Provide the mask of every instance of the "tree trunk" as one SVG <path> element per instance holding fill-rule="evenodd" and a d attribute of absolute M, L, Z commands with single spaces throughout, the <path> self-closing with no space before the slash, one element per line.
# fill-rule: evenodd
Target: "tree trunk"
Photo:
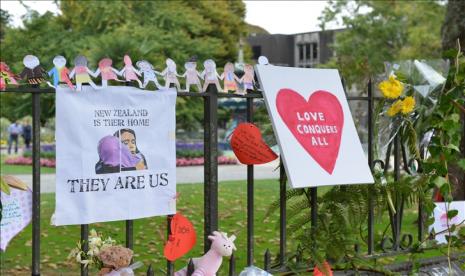
<path fill-rule="evenodd" d="M 442 34 L 442 46 L 445 57 L 448 50 L 457 49 L 457 38 L 460 42 L 462 52 L 465 48 L 465 17 L 464 13 L 465 9 L 465 1 L 457 0 L 448 0 L 447 9 L 444 22 L 441 30 Z M 452 185 L 452 193 L 454 200 L 465 200 L 465 173 L 459 166 L 452 164 L 449 168 L 450 177 Z M 460 148 L 463 157 L 465 157 L 465 116 L 462 112 L 461 116 L 462 126 L 462 138 Z M 451 64 L 455 64 L 452 61 Z"/>
<path fill-rule="evenodd" d="M 456 49 L 457 45 L 456 44 L 457 39 L 459 39 L 462 48 L 462 52 L 465 47 L 465 17 L 464 13 L 465 9 L 465 1 L 461 0 L 449 0 L 447 5 L 447 9 L 444 22 L 441 30 L 442 34 L 442 44 L 443 52 L 452 49 Z"/>

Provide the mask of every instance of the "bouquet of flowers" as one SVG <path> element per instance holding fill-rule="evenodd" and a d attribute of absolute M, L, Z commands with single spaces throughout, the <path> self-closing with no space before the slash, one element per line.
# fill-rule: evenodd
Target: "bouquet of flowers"
<path fill-rule="evenodd" d="M 70 252 L 68 259 L 73 259 L 80 264 L 87 266 L 95 266 L 99 271 L 99 275 L 112 276 L 123 276 L 121 275 L 129 276 L 134 275 L 133 270 L 143 265 L 141 262 L 137 262 L 131 265 L 130 265 L 133 255 L 133 251 L 124 247 L 116 245 L 116 241 L 110 237 L 104 238 L 93 229 L 92 228 L 88 240 L 88 250 L 84 252 L 81 241 L 77 243 L 77 247 Z"/>

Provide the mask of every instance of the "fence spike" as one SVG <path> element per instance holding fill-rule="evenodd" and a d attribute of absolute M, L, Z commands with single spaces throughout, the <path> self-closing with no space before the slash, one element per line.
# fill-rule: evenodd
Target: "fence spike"
<path fill-rule="evenodd" d="M 192 257 L 189 261 L 187 268 L 187 276 L 191 276 L 194 273 L 195 269 L 194 264 L 192 259 Z"/>
<path fill-rule="evenodd" d="M 152 265 L 150 264 L 147 270 L 146 275 L 149 276 L 154 276 L 154 272 L 152 268 Z"/>
<path fill-rule="evenodd" d="M 267 249 L 264 255 L 264 269 L 265 271 L 269 271 L 270 269 L 270 264 L 271 254 L 269 250 L 270 249 Z"/>
<path fill-rule="evenodd" d="M 234 276 L 235 274 L 235 256 L 236 255 L 232 254 L 230 259 L 229 262 L 229 276 Z"/>

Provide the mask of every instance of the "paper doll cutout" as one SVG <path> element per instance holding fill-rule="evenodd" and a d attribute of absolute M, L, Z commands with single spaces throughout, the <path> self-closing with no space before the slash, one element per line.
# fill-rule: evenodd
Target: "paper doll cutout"
<path fill-rule="evenodd" d="M 201 84 L 200 81 L 199 77 L 201 77 L 200 73 L 196 70 L 197 63 L 195 58 L 191 58 L 188 62 L 186 62 L 184 66 L 186 70 L 184 74 L 180 77 L 185 77 L 186 79 L 186 87 L 185 91 L 190 92 L 190 86 L 192 85 L 196 85 L 198 90 L 198 92 L 202 92 Z"/>
<path fill-rule="evenodd" d="M 74 87 L 71 81 L 70 82 L 69 75 L 70 71 L 69 70 L 66 66 L 66 61 L 65 57 L 61 56 L 55 56 L 53 60 L 53 63 L 55 67 L 51 69 L 48 73 L 49 76 L 53 78 L 53 85 L 52 85 L 48 82 L 50 86 L 56 87 L 54 88 L 58 87 L 59 83 L 66 83 L 70 88 L 70 89 L 74 90 Z"/>
<path fill-rule="evenodd" d="M 11 71 L 8 65 L 4 62 L 0 62 L 0 90 L 5 90 L 8 84 L 16 85 L 17 87 L 18 83 L 16 79 L 17 78 Z"/>
<path fill-rule="evenodd" d="M 224 80 L 224 92 L 228 93 L 229 91 L 233 91 L 233 92 L 237 91 L 237 85 L 236 81 L 239 81 L 239 78 L 235 75 L 234 70 L 234 66 L 231 62 L 227 62 L 224 67 L 224 72 L 221 74 L 220 79 Z"/>
<path fill-rule="evenodd" d="M 75 77 L 76 85 L 76 91 L 81 91 L 82 89 L 82 83 L 86 83 L 90 84 L 93 88 L 97 90 L 101 89 L 101 87 L 99 87 L 91 80 L 90 75 L 94 76 L 95 78 L 95 73 L 90 70 L 87 66 L 88 63 L 87 58 L 81 55 L 79 55 L 75 58 L 74 63 L 75 67 L 72 70 L 69 76 L 71 78 Z"/>
<path fill-rule="evenodd" d="M 177 77 L 181 77 L 177 74 L 176 68 L 176 64 L 172 59 L 168 58 L 166 61 L 166 65 L 167 67 L 162 71 L 161 75 L 163 75 L 165 80 L 165 88 L 169 88 L 171 84 L 175 84 L 176 88 L 179 90 L 181 90 L 179 81 L 178 81 Z"/>
<path fill-rule="evenodd" d="M 94 74 L 94 77 L 98 76 L 98 74 L 101 74 L 102 84 L 102 88 L 104 88 L 108 87 L 108 81 L 111 80 L 122 81 L 117 78 L 117 74 L 119 74 L 119 71 L 112 67 L 112 60 L 109 58 L 104 58 L 99 61 L 98 68 Z"/>
<path fill-rule="evenodd" d="M 218 91 L 221 92 L 223 91 L 220 84 L 218 79 L 220 78 L 220 77 L 216 70 L 216 65 L 214 61 L 210 59 L 209 59 L 205 61 L 204 62 L 204 70 L 201 74 L 201 78 L 205 79 L 204 80 L 203 92 L 206 92 L 206 90 L 209 84 L 215 84 Z"/>
<path fill-rule="evenodd" d="M 245 94 L 247 91 L 248 90 L 253 90 L 255 82 L 255 77 L 254 70 L 253 66 L 249 64 L 245 64 L 244 67 L 244 74 L 241 78 L 240 81 L 243 85 L 243 91 L 241 91 Z"/>
<path fill-rule="evenodd" d="M 258 63 L 261 65 L 269 65 L 269 61 L 267 57 L 265 56 L 260 56 L 258 59 Z"/>
<path fill-rule="evenodd" d="M 19 77 L 22 79 L 26 78 L 26 81 L 30 84 L 34 85 L 38 85 L 43 82 L 45 81 L 45 79 L 46 71 L 40 66 L 40 62 L 38 58 L 36 56 L 32 55 L 26 55 L 23 60 L 23 63 L 25 67 L 21 73 L 20 72 Z"/>
<path fill-rule="evenodd" d="M 159 84 L 156 76 L 157 74 L 161 75 L 159 72 L 155 71 L 153 65 L 147 61 L 146 60 L 142 60 L 135 63 L 144 79 L 142 86 L 142 88 L 146 88 L 146 87 L 150 81 L 154 82 L 155 86 L 159 89 L 163 87 Z"/>
<path fill-rule="evenodd" d="M 142 88 L 142 84 L 140 80 L 139 81 L 138 76 L 141 76 L 140 72 L 136 69 L 133 67 L 131 58 L 127 55 L 125 55 L 123 59 L 125 65 L 119 73 L 119 75 L 123 76 L 125 78 L 126 82 L 136 81 L 139 85 L 140 88 Z"/>

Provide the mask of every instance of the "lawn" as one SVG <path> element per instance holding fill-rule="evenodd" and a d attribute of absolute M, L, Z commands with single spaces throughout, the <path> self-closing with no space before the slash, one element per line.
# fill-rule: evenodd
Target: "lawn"
<path fill-rule="evenodd" d="M 79 268 L 75 263 L 66 260 L 67 255 L 79 239 L 80 235 L 80 226 L 65 226 L 55 227 L 50 225 L 50 219 L 54 209 L 54 194 L 41 194 L 41 269 L 43 275 L 69 275 L 79 275 Z M 235 254 L 238 272 L 246 265 L 246 201 L 246 181 L 226 181 L 219 184 L 219 229 L 230 234 L 234 234 L 238 237 L 235 243 L 238 249 Z M 272 253 L 274 258 L 279 250 L 279 231 L 278 224 L 279 216 L 277 212 L 268 219 L 263 219 L 270 202 L 279 197 L 279 185 L 277 180 L 257 180 L 255 184 L 255 226 L 254 255 L 257 266 L 263 267 L 263 254 L 268 247 Z M 166 269 L 166 262 L 163 256 L 163 247 L 166 236 L 166 217 L 157 217 L 138 220 L 134 222 L 134 241 L 135 261 L 142 261 L 145 266 L 137 270 L 137 275 L 143 275 L 149 264 L 154 267 L 157 275 Z M 190 219 L 194 224 L 198 237 L 197 246 L 185 257 L 175 263 L 176 270 L 185 266 L 187 258 L 201 255 L 203 251 L 203 186 L 199 184 L 177 185 L 180 196 L 178 204 L 178 210 Z M 1 275 L 31 275 L 29 270 L 31 259 L 31 224 L 19 236 L 12 240 L 6 252 L 1 254 Z M 115 239 L 124 246 L 125 222 L 92 223 L 89 227 Z M 407 210 L 403 230 L 410 233 L 416 233 L 415 223 L 416 214 L 413 210 Z M 387 217 L 383 221 L 376 224 L 376 234 L 380 236 L 387 223 Z M 297 244 L 289 239 L 287 246 L 289 251 L 295 250 Z M 227 258 L 219 275 L 227 275 Z M 429 251 L 425 256 L 434 256 L 443 254 L 438 251 Z M 398 260 L 408 260 L 405 254 L 396 258 Z M 383 262 L 392 262 L 395 258 L 387 258 Z M 328 188 L 323 188 L 319 192 L 323 193 Z"/>
<path fill-rule="evenodd" d="M 0 160 L 0 174 L 32 174 L 32 166 L 30 165 L 9 165 L 4 163 L 5 159 L 6 159 L 7 155 L 1 155 Z M 43 167 L 41 167 L 41 173 L 46 174 L 55 174 L 55 168 Z"/>

